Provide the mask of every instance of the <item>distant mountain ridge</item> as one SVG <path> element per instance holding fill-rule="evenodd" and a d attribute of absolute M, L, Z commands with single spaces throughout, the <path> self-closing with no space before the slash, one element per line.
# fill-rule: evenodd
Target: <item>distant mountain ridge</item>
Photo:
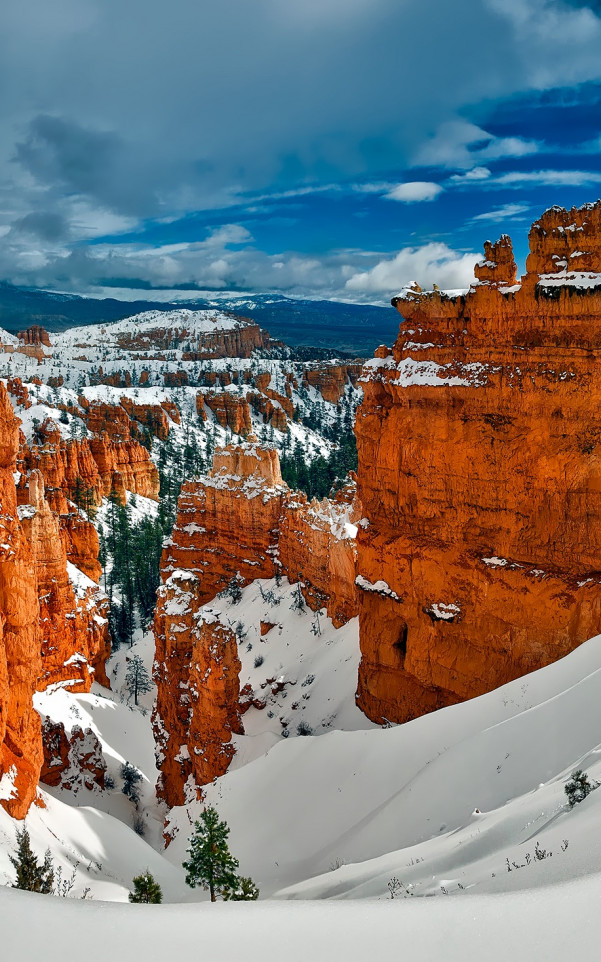
<path fill-rule="evenodd" d="M 216 308 L 250 316 L 273 336 L 294 347 L 303 346 L 334 350 L 348 356 L 370 356 L 379 344 L 393 342 L 398 332 L 398 315 L 391 309 L 375 306 L 350 304 L 331 301 L 300 300 L 274 294 L 238 295 L 228 292 L 195 298 L 188 301 L 164 302 L 149 300 L 124 301 L 113 298 L 100 299 L 20 287 L 0 282 L 0 326 L 11 333 L 38 323 L 50 331 L 59 332 L 75 326 L 120 320 L 150 310 L 168 311 L 173 308 L 205 309 Z"/>

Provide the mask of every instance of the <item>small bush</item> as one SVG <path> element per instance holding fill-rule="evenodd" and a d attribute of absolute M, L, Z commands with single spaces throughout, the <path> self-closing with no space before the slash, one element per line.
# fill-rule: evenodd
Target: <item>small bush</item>
<path fill-rule="evenodd" d="M 259 668 L 264 662 L 264 657 L 261 655 L 257 655 L 254 660 L 254 666 L 255 668 Z"/>
<path fill-rule="evenodd" d="M 312 734 L 312 729 L 310 725 L 304 721 L 300 721 L 297 727 L 297 734 L 301 736 L 307 736 Z"/>

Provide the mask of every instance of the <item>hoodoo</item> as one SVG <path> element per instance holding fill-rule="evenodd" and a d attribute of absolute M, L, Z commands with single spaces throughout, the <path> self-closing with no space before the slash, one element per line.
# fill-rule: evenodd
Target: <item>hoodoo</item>
<path fill-rule="evenodd" d="M 219 609 L 228 602 L 216 600 L 214 610 L 205 608 L 235 577 L 240 585 L 261 578 L 271 578 L 278 572 L 295 582 L 301 581 L 307 602 L 314 609 L 326 608 L 335 625 L 341 626 L 356 614 L 355 569 L 355 521 L 361 516 L 353 482 L 343 489 L 335 500 L 309 501 L 283 484 L 277 450 L 260 446 L 252 436 L 247 442 L 218 449 L 208 478 L 184 485 L 180 496 L 176 525 L 163 553 L 161 568 L 162 580 L 155 616 L 156 653 L 154 674 L 158 690 L 154 721 L 158 765 L 161 771 L 159 794 L 171 805 L 183 804 L 194 790 L 226 772 L 234 753 L 232 734 L 243 731 L 240 707 L 239 660 L 235 632 L 219 620 Z"/>
<path fill-rule="evenodd" d="M 364 402 L 358 413 L 359 491 L 365 517 L 359 532 L 358 574 L 361 650 L 358 703 L 371 719 L 401 721 L 484 692 L 557 659 L 601 630 L 601 202 L 569 211 L 552 207 L 531 228 L 527 273 L 518 284 L 509 237 L 485 246 L 486 260 L 476 267 L 476 281 L 464 297 L 424 292 L 414 285 L 392 301 L 404 319 L 393 351 L 381 348 L 363 370 Z"/>

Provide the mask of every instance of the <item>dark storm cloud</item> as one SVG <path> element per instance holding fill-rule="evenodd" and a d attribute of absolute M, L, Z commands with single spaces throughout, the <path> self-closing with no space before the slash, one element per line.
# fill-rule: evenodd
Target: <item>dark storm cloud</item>
<path fill-rule="evenodd" d="M 24 235 L 53 243 L 66 240 L 70 235 L 70 229 L 67 220 L 60 214 L 53 212 L 41 212 L 32 212 L 18 219 L 12 224 L 10 233 L 17 236 Z"/>
<path fill-rule="evenodd" d="M 0 10 L 0 88 L 7 94 L 0 99 L 0 229 L 41 210 L 66 221 L 75 240 L 132 228 L 132 221 L 180 216 L 192 211 L 224 207 L 253 193 L 277 192 L 352 180 L 383 180 L 391 170 L 401 172 L 424 156 L 431 165 L 468 167 L 500 157 L 524 155 L 539 148 L 524 137 L 495 139 L 461 117 L 466 105 L 559 84 L 576 84 L 601 77 L 599 20 L 587 6 L 550 0 L 243 0 L 223 2 L 172 0 L 3 0 Z M 50 285 L 57 267 L 92 270 L 96 261 L 49 257 L 44 265 L 42 244 L 34 256 L 17 242 L 17 228 L 0 254 L 0 274 L 18 279 L 35 278 Z M 37 239 L 53 243 L 61 239 L 58 226 L 53 236 L 38 229 Z M 184 255 L 173 250 L 165 260 L 165 269 Z"/>

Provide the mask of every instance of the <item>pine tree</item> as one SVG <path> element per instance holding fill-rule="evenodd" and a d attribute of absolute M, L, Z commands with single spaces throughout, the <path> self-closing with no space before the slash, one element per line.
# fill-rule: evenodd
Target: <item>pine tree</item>
<path fill-rule="evenodd" d="M 185 882 L 193 888 L 200 884 L 210 892 L 211 901 L 215 902 L 218 894 L 222 894 L 224 890 L 236 889 L 239 881 L 236 873 L 239 863 L 230 853 L 227 842 L 230 830 L 225 821 L 221 821 L 215 808 L 211 806 L 203 811 L 199 820 L 195 821 L 195 830 L 189 841 L 188 853 L 190 858 L 182 864 L 187 873 Z"/>
<path fill-rule="evenodd" d="M 250 901 L 257 900 L 259 896 L 259 890 L 250 877 L 238 877 L 236 888 L 231 888 L 227 887 L 223 889 L 222 896 L 224 901 L 232 900 L 237 901 Z"/>
<path fill-rule="evenodd" d="M 570 808 L 581 802 L 598 786 L 590 783 L 587 773 L 581 770 L 575 770 L 572 774 L 570 779 L 563 788 L 567 797 Z"/>
<path fill-rule="evenodd" d="M 162 904 L 162 891 L 159 884 L 155 881 L 148 869 L 145 872 L 133 879 L 134 890 L 129 892 L 129 903 Z"/>
<path fill-rule="evenodd" d="M 140 656 L 136 654 L 129 661 L 125 678 L 125 685 L 130 697 L 134 696 L 134 702 L 137 707 L 138 704 L 138 695 L 147 693 L 152 690 L 152 685 L 146 668 Z"/>
<path fill-rule="evenodd" d="M 122 792 L 137 806 L 140 798 L 139 791 L 139 783 L 142 779 L 142 775 L 140 771 L 127 760 L 121 767 L 121 776 L 123 780 Z"/>
<path fill-rule="evenodd" d="M 43 863 L 39 863 L 31 848 L 30 837 L 27 829 L 17 830 L 17 849 L 14 857 L 8 856 L 16 872 L 16 880 L 12 887 L 23 890 L 44 894 L 51 894 L 53 889 L 54 877 L 53 865 L 49 850 L 46 852 Z"/>

